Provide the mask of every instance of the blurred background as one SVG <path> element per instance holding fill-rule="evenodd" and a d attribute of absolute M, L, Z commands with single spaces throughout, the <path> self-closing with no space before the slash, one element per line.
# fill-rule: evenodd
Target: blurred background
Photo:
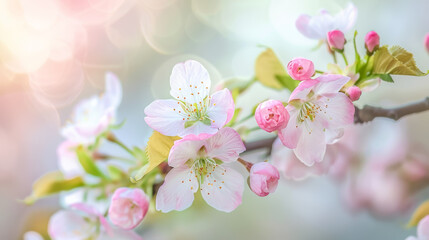
<path fill-rule="evenodd" d="M 254 61 L 265 45 L 272 47 L 284 64 L 295 57 L 304 57 L 313 60 L 317 69 L 325 70 L 331 59 L 325 48 L 312 50 L 318 43 L 304 37 L 295 29 L 295 20 L 303 12 L 314 16 L 322 7 L 333 13 L 340 11 L 350 1 L 334 0 L 305 0 L 299 1 L 277 0 L 5 0 L 0 1 L 0 239 L 22 239 L 22 234 L 28 230 L 44 231 L 50 215 L 59 208 L 57 197 L 46 198 L 29 207 L 19 201 L 31 192 L 32 182 L 45 172 L 57 169 L 56 148 L 62 140 L 59 131 L 70 116 L 74 104 L 84 98 L 104 91 L 104 73 L 111 71 L 119 76 L 124 87 L 123 101 L 119 109 L 119 121 L 126 119 L 126 125 L 116 133 L 128 145 L 144 146 L 152 131 L 145 123 L 143 110 L 154 98 L 169 98 L 169 75 L 174 64 L 189 59 L 198 60 L 209 70 L 213 85 L 228 78 L 252 79 L 254 72 Z M 224 214 L 199 203 L 183 212 L 147 216 L 139 231 L 145 239 L 290 239 L 310 240 L 351 239 L 403 239 L 416 231 L 405 227 L 413 208 L 403 214 L 386 217 L 376 217 L 366 211 L 352 211 L 345 206 L 338 183 L 324 176 L 297 182 L 282 180 L 276 193 L 264 198 L 257 197 L 246 188 L 242 204 L 234 213 Z M 425 72 L 429 67 L 429 56 L 423 45 L 424 36 L 429 30 L 429 3 L 425 0 L 404 1 L 398 0 L 360 0 L 354 2 L 359 12 L 355 27 L 359 33 L 357 39 L 362 54 L 364 53 L 363 38 L 368 31 L 376 30 L 381 38 L 381 44 L 400 45 L 414 54 L 418 66 Z M 356 105 L 366 104 L 391 106 L 418 100 L 429 95 L 429 77 L 395 77 L 395 84 L 385 82 L 374 92 L 364 95 Z M 429 148 L 429 112 L 407 117 L 401 121 L 407 128 L 410 141 Z M 285 101 L 290 93 L 269 90 L 256 83 L 236 105 L 248 108 L 269 97 Z M 428 190 L 418 193 L 416 203 L 428 197 Z M 252 134 L 248 140 L 267 135 Z M 346 36 L 351 43 L 353 33 L 349 32 Z M 350 43 L 346 51 L 352 54 Z"/>

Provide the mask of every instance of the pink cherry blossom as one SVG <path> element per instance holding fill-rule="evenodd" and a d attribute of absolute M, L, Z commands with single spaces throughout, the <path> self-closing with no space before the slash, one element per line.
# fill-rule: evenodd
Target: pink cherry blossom
<path fill-rule="evenodd" d="M 374 31 L 369 31 L 365 37 L 365 46 L 368 52 L 371 53 L 379 47 L 380 42 L 380 38 L 378 34 Z"/>
<path fill-rule="evenodd" d="M 135 228 L 142 221 L 146 214 L 148 210 L 149 206 L 149 199 L 146 195 L 141 189 L 137 188 L 132 189 L 128 188 L 117 188 L 112 197 L 111 204 L 109 210 L 109 218 L 113 224 L 127 230 Z"/>
<path fill-rule="evenodd" d="M 344 48 L 344 47 L 346 41 L 344 35 L 344 33 L 338 30 L 334 30 L 327 33 L 327 40 L 329 45 L 332 50 L 338 50 L 342 51 Z"/>
<path fill-rule="evenodd" d="M 343 32 L 347 32 L 349 30 L 354 26 L 357 16 L 357 8 L 351 3 L 349 3 L 346 8 L 339 12 L 337 15 L 333 16 L 325 10 L 321 10 L 318 15 L 312 17 L 308 15 L 301 15 L 296 21 L 296 26 L 299 31 L 305 36 L 312 39 L 325 40 L 328 32 L 334 30 L 339 30 Z"/>
<path fill-rule="evenodd" d="M 417 231 L 417 237 L 411 236 L 407 237 L 406 240 L 425 240 L 429 239 L 429 216 L 427 216 L 420 220 L 419 224 L 418 222 Z"/>
<path fill-rule="evenodd" d="M 24 235 L 24 240 L 44 240 L 42 236 L 38 233 L 33 231 L 28 231 L 30 232 L 26 232 Z"/>
<path fill-rule="evenodd" d="M 226 212 L 231 212 L 241 204 L 244 187 L 242 174 L 225 165 L 236 161 L 241 153 L 246 150 L 239 134 L 231 128 L 222 128 L 214 135 L 209 138 L 202 140 L 193 140 L 185 138 L 175 142 L 170 152 L 168 159 L 168 164 L 173 168 L 166 176 L 163 184 L 158 191 L 156 199 L 156 209 L 166 213 L 172 210 L 182 211 L 192 205 L 194 198 L 194 193 L 200 189 L 203 199 L 211 206 L 218 210 Z"/>
<path fill-rule="evenodd" d="M 288 125 L 283 129 L 279 131 L 279 136 L 283 144 L 287 147 L 293 149 L 297 158 L 305 164 L 309 166 L 322 161 L 326 150 L 326 144 L 331 144 L 340 138 L 343 133 L 343 128 L 348 125 L 353 123 L 355 110 L 354 106 L 348 97 L 339 91 L 351 78 L 340 75 L 322 75 L 315 79 L 303 81 L 299 85 L 292 93 L 286 108 L 291 116 Z"/>
<path fill-rule="evenodd" d="M 167 136 L 179 136 L 183 137 L 191 134 L 196 136 L 203 134 L 213 135 L 221 128 L 230 121 L 234 113 L 234 102 L 230 91 L 227 89 L 220 90 L 209 96 L 211 81 L 207 70 L 198 62 L 193 60 L 190 60 L 183 63 L 176 64 L 173 69 L 170 79 L 170 93 L 174 100 L 156 100 L 146 107 L 144 111 L 146 115 L 145 120 L 148 125 L 155 130 Z"/>
<path fill-rule="evenodd" d="M 346 91 L 346 95 L 349 96 L 349 97 L 351 101 L 355 101 L 359 100 L 360 96 L 361 96 L 362 92 L 360 88 L 356 86 L 353 86 L 349 87 Z"/>
<path fill-rule="evenodd" d="M 105 93 L 101 96 L 94 96 L 88 99 L 83 100 L 75 107 L 72 120 L 62 130 L 62 135 L 70 141 L 83 144 L 91 144 L 96 140 L 97 136 L 106 131 L 109 126 L 114 123 L 116 112 L 116 110 L 120 103 L 122 98 L 122 88 L 119 80 L 113 73 L 106 73 L 106 88 Z"/>
<path fill-rule="evenodd" d="M 314 63 L 310 60 L 303 58 L 295 58 L 288 63 L 287 67 L 287 71 L 290 76 L 295 80 L 306 80 L 311 79 L 315 72 L 314 65 Z"/>
<path fill-rule="evenodd" d="M 278 170 L 274 166 L 269 163 L 265 162 L 260 162 L 253 165 L 250 170 L 250 187 L 253 192 L 257 195 L 261 197 L 267 196 L 269 194 L 275 192 L 277 187 L 280 176 Z"/>
<path fill-rule="evenodd" d="M 258 105 L 258 106 L 255 112 L 255 117 L 256 121 L 260 128 L 268 132 L 275 131 L 284 128 L 287 124 L 289 120 L 289 114 L 282 103 L 282 102 L 275 100 L 268 100 Z"/>

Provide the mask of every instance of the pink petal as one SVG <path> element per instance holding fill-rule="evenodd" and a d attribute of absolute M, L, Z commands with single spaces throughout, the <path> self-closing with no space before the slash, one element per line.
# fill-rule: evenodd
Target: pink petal
<path fill-rule="evenodd" d="M 214 208 L 220 211 L 226 212 L 230 212 L 237 208 L 241 204 L 242 200 L 242 195 L 244 188 L 244 183 L 243 176 L 236 171 L 230 168 L 223 166 L 217 166 L 210 176 L 205 179 L 204 183 L 201 187 L 201 192 L 202 196 L 207 203 Z"/>
<path fill-rule="evenodd" d="M 230 121 L 234 114 L 235 105 L 230 91 L 226 88 L 216 92 L 211 96 L 210 104 L 208 108 L 207 113 L 209 117 L 212 121 L 212 127 L 221 128 Z"/>
<path fill-rule="evenodd" d="M 337 29 L 346 32 L 352 28 L 355 24 L 357 18 L 358 12 L 357 8 L 356 7 L 353 3 L 349 3 L 346 8 L 339 12 L 335 18 L 335 20 L 337 24 Z"/>
<path fill-rule="evenodd" d="M 184 130 L 185 118 L 179 111 L 183 112 L 183 111 L 177 101 L 173 100 L 156 100 L 146 107 L 144 111 L 146 115 L 145 120 L 148 125 L 153 129 L 159 132 L 164 135 L 171 136 L 179 136 Z"/>
<path fill-rule="evenodd" d="M 217 134 L 207 139 L 205 145 L 207 152 L 207 156 L 211 158 L 215 158 L 220 160 L 224 162 L 231 162 L 236 161 L 239 156 L 239 154 L 245 151 L 245 147 L 243 142 L 240 136 L 233 128 L 226 127 L 219 130 Z"/>
<path fill-rule="evenodd" d="M 316 80 L 320 82 L 320 83 L 314 86 L 314 90 L 315 94 L 320 95 L 336 93 L 350 80 L 350 77 L 341 75 L 331 74 L 324 74 L 326 75 L 322 75 L 315 79 Z"/>
<path fill-rule="evenodd" d="M 187 165 L 174 168 L 166 175 L 163 185 L 159 188 L 156 199 L 156 210 L 164 212 L 169 212 L 173 210 L 181 211 L 191 206 L 194 199 L 194 194 L 198 189 L 198 181 L 196 177 L 195 178 L 195 173 L 191 173 L 191 169 Z"/>
<path fill-rule="evenodd" d="M 114 109 L 115 109 L 120 105 L 122 98 L 122 87 L 120 81 L 117 77 L 117 76 L 110 72 L 109 71 L 106 75 L 106 80 L 105 78 L 106 84 L 106 89 L 104 94 L 103 97 L 106 107 L 110 107 Z"/>
<path fill-rule="evenodd" d="M 291 94 L 289 100 L 290 101 L 297 99 L 306 99 L 307 96 L 312 89 L 312 87 L 318 84 L 319 82 L 320 81 L 309 79 L 311 80 L 307 80 L 301 81 L 299 85 L 294 90 Z"/>
<path fill-rule="evenodd" d="M 84 216 L 80 214 L 76 211 L 68 210 L 61 210 L 52 215 L 49 221 L 48 231 L 51 238 L 55 240 L 64 240 L 85 239 L 89 238 L 96 233 L 96 225 L 94 224 L 96 220 L 94 218 L 92 219 L 93 223 L 88 222 Z"/>
<path fill-rule="evenodd" d="M 311 129 L 304 129 L 300 137 L 297 145 L 294 151 L 295 154 L 299 160 L 308 166 L 313 166 L 317 162 L 321 162 L 323 159 L 325 154 L 326 148 L 325 135 L 321 128 L 315 124 L 309 124 Z M 298 128 L 306 128 L 302 126 Z"/>
<path fill-rule="evenodd" d="M 316 176 L 324 174 L 329 170 L 330 165 L 328 161 L 324 161 L 317 163 L 310 167 L 301 162 L 295 155 L 292 149 L 285 147 L 278 138 L 274 142 L 271 156 L 273 165 L 277 167 L 280 172 L 288 179 L 299 181 L 304 180 L 312 176 Z"/>
<path fill-rule="evenodd" d="M 314 39 L 320 39 L 320 38 L 319 34 L 314 31 L 309 25 L 311 18 L 309 15 L 304 14 L 299 16 L 295 23 L 296 27 L 300 33 L 309 38 Z"/>
<path fill-rule="evenodd" d="M 190 159 L 194 159 L 198 158 L 198 153 L 202 146 L 203 146 L 204 142 L 200 140 L 191 140 L 186 137 L 186 138 L 175 141 L 175 142 L 169 153 L 168 160 L 169 165 L 173 167 L 178 167 L 183 165 Z"/>
<path fill-rule="evenodd" d="M 79 161 L 76 154 L 75 150 L 78 144 L 69 141 L 65 141 L 57 148 L 57 152 L 58 162 L 59 168 L 63 174 L 65 178 L 72 178 L 78 176 L 82 176 L 86 173 Z"/>
<path fill-rule="evenodd" d="M 327 106 L 325 110 L 326 114 L 323 113 L 324 122 L 322 123 L 325 128 L 330 129 L 335 129 L 342 128 L 348 125 L 353 124 L 354 120 L 354 116 L 355 108 L 353 104 L 349 98 L 345 94 L 341 93 L 337 93 L 331 97 L 321 100 L 324 102 L 320 105 L 323 105 Z"/>
<path fill-rule="evenodd" d="M 298 112 L 299 111 L 288 105 L 286 108 L 290 114 L 290 119 L 288 125 L 283 129 L 279 131 L 278 130 L 278 135 L 282 143 L 287 147 L 293 149 L 297 146 L 299 139 L 302 134 L 302 130 L 297 123 Z"/>
<path fill-rule="evenodd" d="M 198 103 L 208 96 L 210 89 L 211 82 L 208 71 L 199 62 L 192 60 L 188 60 L 187 62 L 181 63 L 176 64 L 173 69 L 170 78 L 170 84 L 171 88 L 170 92 L 171 96 L 177 99 L 191 104 Z"/>

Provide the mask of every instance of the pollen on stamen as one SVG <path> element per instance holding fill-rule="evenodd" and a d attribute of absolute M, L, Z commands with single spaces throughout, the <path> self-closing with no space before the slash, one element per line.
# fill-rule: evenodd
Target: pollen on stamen
<path fill-rule="evenodd" d="M 178 89 L 181 90 L 181 88 Z"/>
<path fill-rule="evenodd" d="M 193 187 L 189 188 L 192 190 L 193 190 Z"/>
<path fill-rule="evenodd" d="M 224 181 L 221 182 L 224 183 Z"/>
<path fill-rule="evenodd" d="M 181 182 L 184 183 L 183 179 Z"/>
<path fill-rule="evenodd" d="M 221 185 L 219 188 L 220 189 L 222 189 Z"/>
<path fill-rule="evenodd" d="M 189 86 L 192 87 L 192 85 Z"/>

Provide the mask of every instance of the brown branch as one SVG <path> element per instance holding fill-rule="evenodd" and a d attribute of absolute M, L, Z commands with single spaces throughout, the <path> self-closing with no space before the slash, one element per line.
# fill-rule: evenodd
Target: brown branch
<path fill-rule="evenodd" d="M 407 115 L 418 113 L 429 110 L 429 96 L 424 99 L 416 102 L 393 108 L 387 108 L 377 107 L 366 105 L 361 109 L 355 107 L 355 123 L 363 123 L 371 121 L 378 117 L 391 118 L 389 119 L 397 120 Z"/>
<path fill-rule="evenodd" d="M 377 107 L 366 105 L 361 109 L 355 106 L 355 113 L 354 119 L 355 124 L 368 122 L 378 117 L 391 118 L 389 119 L 397 120 L 407 115 L 418 113 L 429 110 L 429 96 L 424 99 L 416 102 L 393 108 L 387 108 Z M 264 139 L 245 143 L 246 148 L 246 152 L 267 148 L 271 153 L 271 148 L 274 141 L 275 137 L 272 138 Z"/>

